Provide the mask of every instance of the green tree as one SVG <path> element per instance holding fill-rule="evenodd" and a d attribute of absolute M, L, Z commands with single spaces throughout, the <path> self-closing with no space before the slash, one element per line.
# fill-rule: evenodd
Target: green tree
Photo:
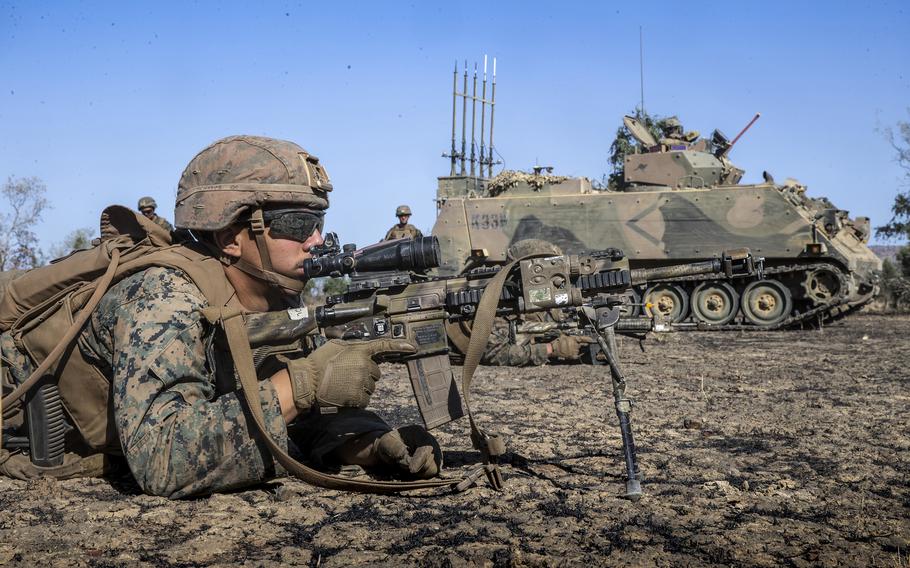
<path fill-rule="evenodd" d="M 898 267 L 901 275 L 905 278 L 910 278 L 910 246 L 905 246 L 898 251 L 897 254 Z"/>
<path fill-rule="evenodd" d="M 609 189 L 616 190 L 622 186 L 624 178 L 624 165 L 626 155 L 640 152 L 641 148 L 624 124 L 617 129 L 615 137 L 610 148 L 609 164 L 611 169 L 607 184 Z M 660 140 L 663 136 L 663 132 L 668 118 L 657 115 L 651 115 L 636 108 L 633 116 L 647 128 L 656 140 Z"/>
<path fill-rule="evenodd" d="M 898 121 L 896 128 L 888 127 L 882 131 L 896 153 L 896 161 L 904 171 L 904 176 L 898 193 L 892 206 L 892 218 L 888 223 L 876 228 L 876 236 L 888 239 L 910 239 L 910 121 Z"/>
<path fill-rule="evenodd" d="M 87 249 L 92 247 L 93 233 L 92 229 L 84 228 L 80 228 L 69 233 L 62 242 L 51 247 L 49 253 L 50 258 L 60 258 L 68 255 L 77 250 Z"/>
<path fill-rule="evenodd" d="M 341 294 L 347 291 L 350 283 L 349 277 L 327 277 L 310 279 L 305 286 L 304 297 L 318 303 L 322 303 L 327 296 Z"/>
<path fill-rule="evenodd" d="M 44 211 L 48 208 L 49 204 L 45 196 L 47 191 L 45 184 L 37 177 L 17 178 L 10 176 L 4 184 L 0 192 L 8 207 L 7 212 L 0 213 L 0 271 L 33 268 L 42 264 L 44 260 L 34 228 L 40 221 Z"/>

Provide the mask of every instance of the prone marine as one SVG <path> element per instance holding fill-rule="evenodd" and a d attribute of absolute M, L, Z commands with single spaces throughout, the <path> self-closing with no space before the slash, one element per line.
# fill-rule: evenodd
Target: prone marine
<path fill-rule="evenodd" d="M 19 392 L 42 361 L 22 345 L 27 331 L 4 325 L 0 343 L 3 359 L 3 444 L 0 453 L 0 473 L 23 479 L 43 475 L 70 477 L 101 474 L 116 456 L 122 456 L 140 487 L 147 493 L 175 498 L 212 493 L 258 483 L 285 474 L 283 452 L 309 463 L 384 467 L 404 477 L 427 478 L 438 474 L 442 455 L 434 438 L 419 425 L 394 430 L 376 414 L 365 410 L 380 374 L 375 358 L 413 352 L 415 347 L 404 340 L 330 341 L 318 347 L 310 341 L 303 351 L 284 355 L 257 366 L 258 393 L 245 388 L 246 406 L 237 384 L 244 379 L 245 360 L 227 348 L 232 321 L 248 313 L 297 308 L 304 284 L 302 267 L 311 249 L 322 244 L 323 219 L 332 185 L 320 160 L 292 142 L 254 136 L 233 136 L 216 141 L 191 159 L 178 184 L 175 220 L 178 229 L 190 231 L 195 239 L 175 247 L 162 246 L 132 263 L 139 269 L 108 270 L 119 277 L 101 297 L 78 336 L 73 350 L 57 367 L 60 399 L 73 423 L 67 423 L 65 457 L 60 464 L 35 464 L 29 457 L 29 422 Z M 17 295 L 7 291 L 0 314 L 7 314 Z M 153 237 L 157 230 L 137 215 L 135 220 Z M 113 267 L 122 251 L 113 251 Z"/>

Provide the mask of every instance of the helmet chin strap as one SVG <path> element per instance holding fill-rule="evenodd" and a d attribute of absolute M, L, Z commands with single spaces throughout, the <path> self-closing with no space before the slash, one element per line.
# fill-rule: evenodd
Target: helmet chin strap
<path fill-rule="evenodd" d="M 306 284 L 300 280 L 285 276 L 274 271 L 268 249 L 265 234 L 265 225 L 261 208 L 257 208 L 253 211 L 250 221 L 250 229 L 255 239 L 260 258 L 261 268 L 240 258 L 220 256 L 223 263 L 233 266 L 252 277 L 263 281 L 272 287 L 296 293 L 302 292 Z"/>

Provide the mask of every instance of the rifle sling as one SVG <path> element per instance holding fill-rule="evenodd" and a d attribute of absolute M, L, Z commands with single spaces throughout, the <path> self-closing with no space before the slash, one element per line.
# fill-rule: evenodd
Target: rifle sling
<path fill-rule="evenodd" d="M 522 258 L 513 261 L 502 268 L 485 287 L 476 311 L 467 348 L 463 367 L 462 390 L 471 429 L 471 438 L 475 448 L 479 449 L 485 464 L 484 471 L 491 486 L 497 490 L 502 490 L 502 478 L 496 460 L 506 452 L 504 440 L 500 436 L 492 434 L 478 427 L 473 415 L 470 403 L 470 389 L 473 376 L 485 350 L 491 334 L 502 289 L 509 274 Z"/>

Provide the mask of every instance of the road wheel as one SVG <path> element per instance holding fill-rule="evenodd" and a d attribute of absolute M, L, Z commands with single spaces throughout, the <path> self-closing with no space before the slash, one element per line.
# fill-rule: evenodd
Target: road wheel
<path fill-rule="evenodd" d="M 696 287 L 691 298 L 693 315 L 700 321 L 713 325 L 723 325 L 732 321 L 739 309 L 739 296 L 729 284 L 722 282 L 705 282 Z"/>
<path fill-rule="evenodd" d="M 652 304 L 652 309 L 658 312 L 667 320 L 671 322 L 680 322 L 688 315 L 689 307 L 689 300 L 687 292 L 679 286 L 671 284 L 661 284 L 649 288 L 645 293 L 644 302 Z"/>
<path fill-rule="evenodd" d="M 790 314 L 792 310 L 792 300 L 790 292 L 784 285 L 777 281 L 771 280 L 760 280 L 749 284 L 743 291 L 741 301 L 743 315 L 748 322 L 758 326 L 773 326 L 785 320 Z"/>
<path fill-rule="evenodd" d="M 841 282 L 838 274 L 831 270 L 826 268 L 818 268 L 807 273 L 803 284 L 806 295 L 815 305 L 825 305 L 829 303 L 841 293 Z"/>
<path fill-rule="evenodd" d="M 637 290 L 630 288 L 627 292 L 623 294 L 624 302 L 620 307 L 620 312 L 623 317 L 635 317 L 640 315 L 641 311 L 641 297 Z"/>

